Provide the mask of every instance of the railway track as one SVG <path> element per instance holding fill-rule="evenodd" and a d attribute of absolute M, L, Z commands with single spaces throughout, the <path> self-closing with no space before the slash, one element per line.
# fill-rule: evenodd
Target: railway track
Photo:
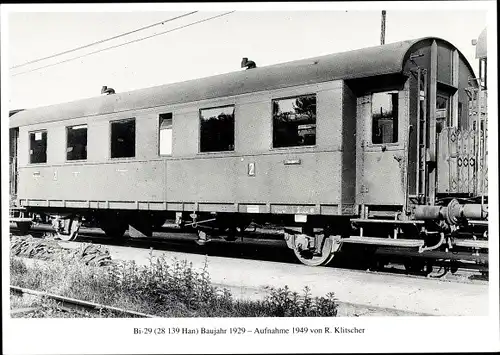
<path fill-rule="evenodd" d="M 229 287 L 234 297 L 244 299 L 261 299 L 265 293 L 265 287 L 282 287 L 287 284 L 291 289 L 300 293 L 304 285 L 309 285 L 314 296 L 322 296 L 329 292 L 335 292 L 340 303 L 355 305 L 353 313 L 359 314 L 359 309 L 367 310 L 375 307 L 380 310 L 391 309 L 397 312 L 434 315 L 476 315 L 485 313 L 485 295 L 487 295 L 488 282 L 476 278 L 466 277 L 465 271 L 444 277 L 434 279 L 425 276 L 406 273 L 401 265 L 398 271 L 389 269 L 370 271 L 359 268 L 324 267 L 312 268 L 294 262 L 293 255 L 289 257 L 292 262 L 276 262 L 276 258 L 267 260 L 256 260 L 250 255 L 238 255 L 234 252 L 227 256 L 222 255 L 225 251 L 237 249 L 238 245 L 243 243 L 214 242 L 213 247 L 208 244 L 203 249 L 194 243 L 195 236 L 190 240 L 172 233 L 163 238 L 155 236 L 151 239 L 168 239 L 162 243 L 126 238 L 120 243 L 109 244 L 100 232 L 83 230 L 81 241 L 107 245 L 111 257 L 115 260 L 129 260 L 143 266 L 149 265 L 151 257 L 165 257 L 169 259 L 186 260 L 199 270 L 208 262 L 211 281 L 219 287 Z M 246 245 L 240 246 L 241 250 L 252 250 L 261 255 L 260 250 L 268 250 L 269 255 L 281 255 L 282 259 L 289 250 L 277 240 L 253 240 L 248 242 L 244 241 Z M 60 242 L 61 247 L 68 249 L 80 248 L 80 242 Z M 244 278 L 240 275 L 252 274 L 252 278 Z M 207 251 L 207 247 L 213 248 L 213 252 Z M 150 251 L 151 244 L 157 245 Z M 382 315 L 388 315 L 385 310 Z M 46 232 L 38 231 L 41 235 Z M 174 243 L 168 244 L 171 239 Z"/>
<path fill-rule="evenodd" d="M 104 305 L 85 301 L 48 293 L 40 291 L 23 288 L 11 285 L 10 288 L 11 293 L 20 296 L 29 295 L 38 297 L 43 301 L 49 300 L 55 302 L 57 310 L 63 312 L 74 312 L 84 314 L 87 312 L 92 312 L 97 313 L 106 312 L 116 316 L 117 317 L 127 317 L 152 318 L 155 316 L 139 312 Z M 46 307 L 38 306 L 36 307 L 28 307 L 13 309 L 11 311 L 11 316 L 16 315 L 27 314 L 39 311 Z"/>
<path fill-rule="evenodd" d="M 265 233 L 255 233 L 249 237 L 241 238 L 235 242 L 228 242 L 221 239 L 216 239 L 202 247 L 193 242 L 198 238 L 195 233 L 180 232 L 174 228 L 163 228 L 159 231 L 153 233 L 153 237 L 143 238 L 132 238 L 127 232 L 123 238 L 117 239 L 106 237 L 100 228 L 87 228 L 81 227 L 77 242 L 83 242 L 103 245 L 111 247 L 116 246 L 122 246 L 141 249 L 148 249 L 214 256 L 298 264 L 296 259 L 286 246 L 285 242 L 280 234 L 273 231 Z M 427 260 L 417 253 L 410 256 L 404 254 L 389 255 L 385 248 L 375 252 L 366 251 L 365 255 L 359 255 L 359 249 L 348 251 L 354 246 L 347 246 L 344 251 L 339 254 L 329 267 L 356 270 L 361 270 L 382 275 L 392 275 L 396 274 L 411 278 L 433 278 L 445 281 L 458 282 L 482 282 L 488 280 L 488 266 L 467 262 L 462 262 L 443 260 L 432 260 L 432 271 L 417 269 L 413 265 L 420 265 Z M 32 228 L 30 234 L 35 237 L 41 238 L 53 235 L 51 226 L 41 224 Z M 12 224 L 11 233 L 18 234 L 22 233 Z"/>

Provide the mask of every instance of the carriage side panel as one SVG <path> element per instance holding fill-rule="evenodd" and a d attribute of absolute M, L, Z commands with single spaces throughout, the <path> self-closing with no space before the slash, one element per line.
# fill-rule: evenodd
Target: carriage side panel
<path fill-rule="evenodd" d="M 356 137 L 357 133 L 356 128 L 356 116 L 357 98 L 347 84 L 344 84 L 343 88 L 342 103 L 342 175 L 341 179 L 342 185 L 342 205 L 348 214 L 347 208 L 353 208 L 355 203 L 356 183 Z"/>

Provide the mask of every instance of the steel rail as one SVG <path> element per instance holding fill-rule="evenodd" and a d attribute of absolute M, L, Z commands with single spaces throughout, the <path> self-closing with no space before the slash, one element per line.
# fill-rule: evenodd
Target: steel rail
<path fill-rule="evenodd" d="M 156 316 L 148 314 L 119 308 L 81 300 L 66 297 L 48 293 L 46 292 L 23 288 L 16 286 L 10 285 L 10 290 L 22 294 L 28 294 L 38 296 L 38 297 L 51 299 L 62 303 L 63 307 L 71 308 L 79 310 L 87 310 L 98 311 L 105 310 L 121 314 L 144 318 L 155 318 Z"/>

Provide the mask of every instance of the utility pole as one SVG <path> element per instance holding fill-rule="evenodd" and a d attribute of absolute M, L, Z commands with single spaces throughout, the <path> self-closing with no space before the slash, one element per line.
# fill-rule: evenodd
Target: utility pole
<path fill-rule="evenodd" d="M 384 45 L 385 43 L 385 39 L 386 21 L 386 10 L 382 10 L 381 28 L 381 45 Z"/>

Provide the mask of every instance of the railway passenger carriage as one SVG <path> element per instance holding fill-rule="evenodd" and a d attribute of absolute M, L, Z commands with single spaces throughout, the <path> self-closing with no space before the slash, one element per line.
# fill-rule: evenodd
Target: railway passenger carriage
<path fill-rule="evenodd" d="M 167 218 L 176 218 L 179 224 L 198 230 L 201 244 L 207 241 L 207 234 L 232 239 L 252 221 L 280 223 L 286 227 L 285 239 L 300 260 L 307 265 L 326 264 L 343 243 L 358 243 L 389 247 L 442 251 L 445 259 L 450 248 L 467 246 L 477 256 L 487 250 L 487 184 L 485 149 L 486 119 L 473 103 L 480 89 L 472 69 L 462 54 L 447 41 L 436 38 L 424 38 L 308 59 L 129 92 L 115 94 L 18 112 L 11 119 L 10 126 L 18 136 L 18 202 L 29 211 L 53 215 L 55 227 L 62 239 L 75 239 L 82 218 L 95 219 L 108 235 L 121 236 L 130 225 L 136 233 L 148 235 Z"/>

